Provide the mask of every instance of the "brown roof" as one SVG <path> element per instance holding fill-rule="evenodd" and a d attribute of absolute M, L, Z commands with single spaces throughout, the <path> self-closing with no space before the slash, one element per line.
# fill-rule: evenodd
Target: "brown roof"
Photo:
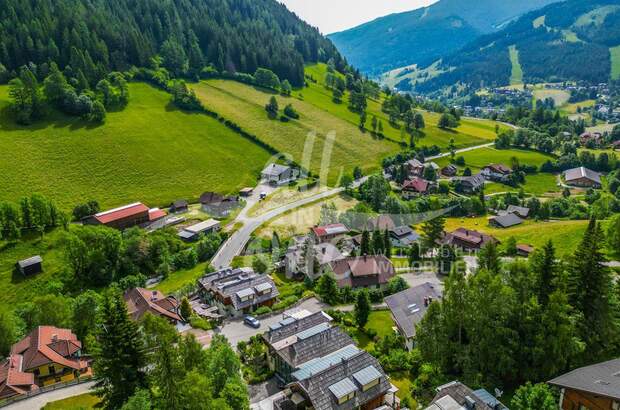
<path fill-rule="evenodd" d="M 200 203 L 205 205 L 214 204 L 219 204 L 223 202 L 234 202 L 238 200 L 236 196 L 226 196 L 213 192 L 204 192 L 200 197 Z"/>
<path fill-rule="evenodd" d="M 502 164 L 491 164 L 484 167 L 489 169 L 494 172 L 504 174 L 509 174 L 513 171 L 510 168 Z"/>
<path fill-rule="evenodd" d="M 38 387 L 35 383 L 34 378 L 34 374 L 24 372 L 22 368 L 23 362 L 23 355 L 15 354 L 8 357 L 4 362 L 0 364 L 0 398 L 10 397 L 15 395 L 28 393 L 28 391 L 38 389 Z"/>
<path fill-rule="evenodd" d="M 421 193 L 426 193 L 428 189 L 430 183 L 422 178 L 416 177 L 412 179 L 405 181 L 402 188 L 405 191 L 413 191 Z"/>
<path fill-rule="evenodd" d="M 454 231 L 445 235 L 443 241 L 441 241 L 445 244 L 456 245 L 463 242 L 471 246 L 480 247 L 484 246 L 486 243 L 493 242 L 498 243 L 499 241 L 492 236 L 477 231 L 471 230 L 466 229 L 461 227 Z"/>
<path fill-rule="evenodd" d="M 332 262 L 331 266 L 340 287 L 348 286 L 353 287 L 367 286 L 386 283 L 395 275 L 395 271 L 394 267 L 389 259 L 382 255 L 377 255 L 373 256 L 366 256 L 352 257 Z"/>
<path fill-rule="evenodd" d="M 134 288 L 125 292 L 124 299 L 127 305 L 129 315 L 132 319 L 137 320 L 141 318 L 147 311 L 153 314 L 165 317 L 171 320 L 178 321 L 182 320 L 178 313 L 178 303 L 176 299 L 170 296 L 166 296 L 156 290 L 150 290 L 142 288 Z"/>
<path fill-rule="evenodd" d="M 516 247 L 518 251 L 528 254 L 532 253 L 534 251 L 534 247 L 530 245 L 524 244 L 518 244 Z"/>
<path fill-rule="evenodd" d="M 51 363 L 55 363 L 78 370 L 83 368 L 87 365 L 76 358 L 70 357 L 81 349 L 82 345 L 75 334 L 68 329 L 62 329 L 51 326 L 40 326 L 35 329 L 27 336 L 19 342 L 12 346 L 11 355 L 19 354 L 23 356 L 23 370 L 27 370 Z"/>

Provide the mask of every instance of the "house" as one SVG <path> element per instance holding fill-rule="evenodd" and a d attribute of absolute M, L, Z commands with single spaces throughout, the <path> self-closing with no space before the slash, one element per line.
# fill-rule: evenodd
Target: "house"
<path fill-rule="evenodd" d="M 476 175 L 469 176 L 463 177 L 457 177 L 453 178 L 456 184 L 456 190 L 468 194 L 472 194 L 480 191 L 484 187 L 485 179 L 481 173 Z"/>
<path fill-rule="evenodd" d="M 424 173 L 425 165 L 420 161 L 414 158 L 404 163 L 404 166 L 406 170 L 408 175 L 411 177 L 415 176 L 422 177 Z"/>
<path fill-rule="evenodd" d="M 432 301 L 441 299 L 443 293 L 432 284 L 428 282 L 418 286 L 413 287 L 386 297 L 384 301 L 390 310 L 394 321 L 399 332 L 406 339 L 406 345 L 409 350 L 413 348 L 416 331 L 415 327 L 423 318 Z"/>
<path fill-rule="evenodd" d="M 299 177 L 299 170 L 295 168 L 288 166 L 272 163 L 267 166 L 261 173 L 261 177 L 267 182 L 272 185 L 282 185 L 287 184 L 295 180 Z"/>
<path fill-rule="evenodd" d="M 398 248 L 405 248 L 410 247 L 412 243 L 417 241 L 420 239 L 420 235 L 414 231 L 411 227 L 407 226 L 400 226 L 390 230 L 389 233 L 392 245 Z"/>
<path fill-rule="evenodd" d="M 517 255 L 523 257 L 529 257 L 530 254 L 534 251 L 534 247 L 530 245 L 526 244 L 517 244 Z"/>
<path fill-rule="evenodd" d="M 598 132 L 591 133 L 589 132 L 584 132 L 584 133 L 580 135 L 580 142 L 582 146 L 586 146 L 590 144 L 599 145 L 602 140 L 602 134 Z"/>
<path fill-rule="evenodd" d="M 611 145 L 612 149 L 616 150 L 620 150 L 620 140 L 616 141 L 613 141 Z"/>
<path fill-rule="evenodd" d="M 517 206 L 513 205 L 509 205 L 506 211 L 506 213 L 511 213 L 515 214 L 519 217 L 525 219 L 529 218 L 530 209 L 526 207 Z"/>
<path fill-rule="evenodd" d="M 500 243 L 497 239 L 492 236 L 476 231 L 463 228 L 459 228 L 451 233 L 446 233 L 441 241 L 442 243 L 454 246 L 466 250 L 479 250 L 488 243 Z"/>
<path fill-rule="evenodd" d="M 437 387 L 435 396 L 430 404 L 425 410 L 494 410 L 509 410 L 500 401 L 483 388 L 475 391 L 458 381 L 454 381 L 438 387 Z"/>
<path fill-rule="evenodd" d="M 220 314 L 224 315 L 239 316 L 249 313 L 262 306 L 272 306 L 279 294 L 278 290 L 270 276 L 257 274 L 250 268 L 227 268 L 204 275 L 198 282 L 206 301 L 217 306 Z"/>
<path fill-rule="evenodd" d="M 334 241 L 341 238 L 349 232 L 349 230 L 344 224 L 338 223 L 336 224 L 329 224 L 329 225 L 313 227 L 311 230 L 315 243 L 322 243 L 327 242 Z"/>
<path fill-rule="evenodd" d="M 508 167 L 502 164 L 491 164 L 484 167 L 481 171 L 481 173 L 484 177 L 486 179 L 499 182 L 506 182 L 512 173 L 512 170 Z"/>
<path fill-rule="evenodd" d="M 507 228 L 521 224 L 524 221 L 520 217 L 513 213 L 506 213 L 506 214 L 495 216 L 489 219 L 489 224 L 496 227 L 501 228 Z"/>
<path fill-rule="evenodd" d="M 189 204 L 187 200 L 176 200 L 171 204 L 169 209 L 171 213 L 178 213 L 187 212 L 189 209 Z"/>
<path fill-rule="evenodd" d="M 150 209 L 149 210 L 149 224 L 155 222 L 160 221 L 167 216 L 167 212 L 163 210 L 158 208 L 152 208 Z"/>
<path fill-rule="evenodd" d="M 245 187 L 247 188 L 244 188 L 239 191 L 239 195 L 242 197 L 249 197 L 253 194 L 254 188 L 249 187 Z"/>
<path fill-rule="evenodd" d="M 600 174 L 584 167 L 577 167 L 579 168 L 570 169 L 564 172 L 564 179 L 566 184 L 578 187 L 593 188 L 601 188 L 601 179 Z"/>
<path fill-rule="evenodd" d="M 582 409 L 601 409 L 610 410 L 620 408 L 620 375 L 620 359 L 615 359 L 579 368 L 557 377 L 549 381 L 548 384 L 559 387 L 561 390 L 559 408 L 563 410 Z"/>
<path fill-rule="evenodd" d="M 0 365 L 0 400 L 6 399 L 38 390 L 39 386 L 35 385 L 35 377 L 33 373 L 28 373 L 23 371 L 24 359 L 22 355 L 16 354 L 8 356 Z"/>
<path fill-rule="evenodd" d="M 382 255 L 366 256 L 350 257 L 332 262 L 330 265 L 334 274 L 339 287 L 364 288 L 374 288 L 379 289 L 385 287 L 391 278 L 395 276 L 395 270 L 391 261 L 386 257 Z"/>
<path fill-rule="evenodd" d="M 176 298 L 172 296 L 166 296 L 156 290 L 152 290 L 141 288 L 128 289 L 124 294 L 124 299 L 126 303 L 129 316 L 134 320 L 139 320 L 148 312 L 154 315 L 162 317 L 174 324 L 176 324 L 183 321 L 179 313 L 179 304 Z"/>
<path fill-rule="evenodd" d="M 226 196 L 213 192 L 205 192 L 200 197 L 201 208 L 204 212 L 217 217 L 224 217 L 229 215 L 233 210 L 241 205 L 238 197 L 234 196 Z"/>
<path fill-rule="evenodd" d="M 206 235 L 215 232 L 219 231 L 221 229 L 220 224 L 217 220 L 211 219 L 186 227 L 177 234 L 182 240 L 190 242 L 195 241 L 199 239 L 201 235 Z"/>
<path fill-rule="evenodd" d="M 380 215 L 375 218 L 372 218 L 367 221 L 366 228 L 369 231 L 373 231 L 378 230 L 382 231 L 396 229 L 396 225 L 392 217 L 388 215 Z"/>
<path fill-rule="evenodd" d="M 444 176 L 447 177 L 452 177 L 457 175 L 458 169 L 458 168 L 454 165 L 451 164 L 441 169 L 440 173 Z"/>
<path fill-rule="evenodd" d="M 299 275 L 305 275 L 314 280 L 316 277 L 320 276 L 331 263 L 338 260 L 344 259 L 344 257 L 338 248 L 331 243 L 327 242 L 314 245 L 309 244 L 313 249 L 312 256 L 313 261 L 306 261 L 306 255 L 303 246 L 294 246 L 288 249 L 284 258 L 285 273 L 287 278 L 292 278 Z M 316 272 L 313 270 L 318 267 Z M 310 272 L 307 271 L 310 267 Z"/>
<path fill-rule="evenodd" d="M 403 183 L 402 188 L 403 196 L 407 198 L 414 197 L 420 195 L 425 195 L 430 192 L 431 182 L 419 177 L 414 177 L 413 179 L 407 180 Z"/>
<path fill-rule="evenodd" d="M 82 223 L 90 225 L 105 225 L 105 226 L 121 230 L 147 223 L 150 221 L 149 214 L 149 208 L 143 204 L 139 202 L 127 205 L 95 214 L 84 219 Z"/>
<path fill-rule="evenodd" d="M 29 276 L 37 274 L 42 272 L 42 260 L 41 256 L 37 255 L 17 262 L 16 265 L 17 270 L 24 276 Z"/>
<path fill-rule="evenodd" d="M 10 357 L 21 362 L 20 373 L 30 373 L 34 375 L 34 383 L 39 386 L 46 386 L 57 383 L 71 381 L 79 377 L 90 376 L 92 373 L 89 361 L 82 357 L 81 353 L 82 345 L 75 334 L 68 329 L 63 329 L 50 326 L 39 326 L 33 330 L 23 339 L 11 347 Z"/>

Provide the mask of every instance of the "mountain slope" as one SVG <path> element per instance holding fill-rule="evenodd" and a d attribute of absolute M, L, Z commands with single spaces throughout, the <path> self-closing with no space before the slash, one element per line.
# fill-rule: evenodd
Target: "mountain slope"
<path fill-rule="evenodd" d="M 570 80 L 596 83 L 607 81 L 611 75 L 611 49 L 620 45 L 620 0 L 570 0 L 563 3 L 557 3 L 527 14 L 498 32 L 481 37 L 457 52 L 445 58 L 433 67 L 436 75 L 426 77 L 419 75 L 420 80 L 412 86 L 419 91 L 428 92 L 460 82 L 473 86 L 501 86 L 510 84 L 510 78 L 522 77 L 523 82 L 530 83 Z M 522 74 L 515 77 L 520 69 Z"/>
<path fill-rule="evenodd" d="M 169 70 L 175 74 L 181 71 L 196 74 L 207 64 L 212 64 L 220 71 L 224 70 L 254 73 L 257 67 L 270 68 L 282 78 L 289 79 L 294 85 L 303 85 L 303 64 L 333 59 L 340 68 L 344 63 L 334 46 L 315 29 L 304 22 L 275 0 L 7 0 L 3 0 L 0 5 L 0 63 L 10 72 L 23 65 L 33 62 L 38 65 L 51 61 L 57 62 L 61 69 L 69 65 L 75 70 L 82 70 L 88 80 L 96 81 L 104 73 L 111 70 L 125 70 L 133 65 L 141 67 L 148 66 L 152 57 L 158 53 L 164 55 Z"/>
<path fill-rule="evenodd" d="M 462 0 L 441 0 L 431 6 L 408 12 L 389 15 L 346 31 L 332 34 L 328 36 L 352 65 L 369 74 L 376 75 L 396 68 L 414 64 L 425 66 L 446 55 L 461 48 L 481 35 L 496 30 L 496 27 L 531 10 L 537 9 L 558 0 L 523 0 L 517 1 L 495 0 L 478 0 L 474 2 Z"/>

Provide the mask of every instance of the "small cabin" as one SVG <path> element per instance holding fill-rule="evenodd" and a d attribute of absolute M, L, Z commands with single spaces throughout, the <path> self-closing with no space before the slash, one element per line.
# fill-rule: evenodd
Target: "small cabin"
<path fill-rule="evenodd" d="M 16 267 L 19 272 L 24 276 L 29 276 L 37 274 L 42 272 L 42 260 L 41 256 L 37 255 L 17 262 Z"/>

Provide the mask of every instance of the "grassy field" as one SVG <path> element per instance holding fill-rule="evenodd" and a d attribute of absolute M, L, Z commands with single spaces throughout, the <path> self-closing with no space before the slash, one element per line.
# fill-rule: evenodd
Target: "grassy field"
<path fill-rule="evenodd" d="M 544 100 L 551 97 L 554 101 L 556 107 L 560 107 L 567 103 L 570 98 L 570 93 L 564 90 L 556 89 L 538 88 L 533 91 L 534 100 Z"/>
<path fill-rule="evenodd" d="M 0 295 L 0 306 L 9 307 L 21 302 L 29 301 L 37 296 L 47 294 L 50 282 L 58 279 L 63 272 L 63 268 L 65 264 L 62 244 L 65 231 L 61 229 L 57 229 L 44 236 L 42 241 L 38 235 L 25 236 L 18 242 L 14 243 L 0 242 L 0 287 L 2 291 Z M 43 256 L 43 272 L 33 276 L 25 278 L 15 271 L 15 262 L 35 255 Z"/>
<path fill-rule="evenodd" d="M 177 198 L 195 198 L 207 190 L 231 192 L 241 187 L 254 184 L 257 176 L 269 157 L 267 152 L 205 115 L 185 113 L 171 106 L 169 94 L 142 83 L 131 83 L 130 88 L 130 104 L 122 111 L 109 113 L 105 125 L 97 127 L 77 119 L 54 113 L 49 120 L 26 127 L 19 126 L 12 122 L 7 111 L 7 86 L 0 87 L 0 173 L 4 176 L 0 188 L 0 200 L 16 201 L 22 196 L 38 192 L 50 197 L 65 209 L 70 209 L 76 204 L 92 198 L 98 200 L 104 208 L 141 200 L 152 206 L 166 205 Z"/>
<path fill-rule="evenodd" d="M 477 171 L 489 164 L 494 163 L 501 163 L 511 167 L 511 158 L 516 157 L 522 165 L 534 165 L 539 166 L 554 157 L 535 151 L 516 149 L 499 150 L 491 147 L 486 147 L 458 154 L 465 158 L 466 166 L 472 169 L 472 171 Z M 450 161 L 449 157 L 444 157 L 435 161 L 441 166 L 446 166 Z"/>
<path fill-rule="evenodd" d="M 515 48 L 517 47 L 513 45 L 509 47 L 509 53 L 512 66 L 512 71 L 511 73 L 510 84 L 513 85 L 523 84 L 523 71 L 519 59 L 519 51 Z M 544 15 L 543 18 L 543 25 L 544 23 Z"/>
<path fill-rule="evenodd" d="M 539 173 L 526 176 L 525 184 L 515 188 L 504 184 L 492 182 L 485 184 L 485 194 L 487 195 L 495 193 L 512 192 L 519 192 L 520 188 L 523 188 L 526 193 L 536 196 L 554 195 L 561 192 L 561 188 L 557 186 L 557 176 L 553 174 L 543 173 Z"/>
<path fill-rule="evenodd" d="M 615 46 L 617 47 L 610 48 L 612 66 L 611 73 L 611 78 L 615 80 L 619 79 L 620 77 L 620 46 Z"/>
<path fill-rule="evenodd" d="M 99 404 L 101 400 L 93 394 L 86 393 L 81 395 L 72 397 L 65 399 L 51 402 L 44 406 L 42 410 L 88 410 L 97 408 L 97 404 Z"/>
<path fill-rule="evenodd" d="M 476 230 L 492 235 L 501 241 L 504 241 L 513 236 L 519 243 L 528 244 L 538 248 L 543 246 L 548 240 L 552 240 L 556 246 L 556 249 L 559 256 L 563 256 L 572 254 L 580 242 L 587 226 L 588 221 L 560 221 L 538 222 L 531 220 L 526 220 L 524 224 L 506 229 L 489 227 L 487 217 L 478 217 L 476 218 L 448 218 L 446 221 L 445 231 L 452 231 L 460 227 Z"/>
<path fill-rule="evenodd" d="M 560 108 L 560 111 L 564 113 L 571 114 L 576 114 L 579 108 L 584 109 L 589 109 L 593 107 L 597 101 L 593 100 L 587 100 L 582 102 L 574 103 L 570 103 L 566 104 Z"/>

